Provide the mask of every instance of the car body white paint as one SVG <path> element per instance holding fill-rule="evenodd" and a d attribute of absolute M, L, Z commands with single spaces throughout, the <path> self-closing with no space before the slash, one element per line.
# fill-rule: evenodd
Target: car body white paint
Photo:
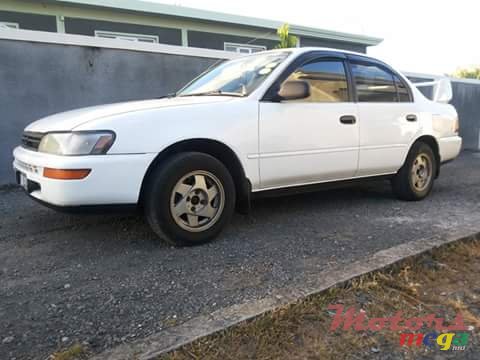
<path fill-rule="evenodd" d="M 328 51 L 332 49 L 312 48 L 291 49 L 290 57 L 274 70 L 262 85 L 247 97 L 194 96 L 130 102 L 81 109 L 51 116 L 33 123 L 24 130 L 33 132 L 110 130 L 116 133 L 116 141 L 106 155 L 78 156 L 60 156 L 31 151 L 19 146 L 14 151 L 14 169 L 26 174 L 27 178 L 40 184 L 41 188 L 30 195 L 51 205 L 68 206 L 111 204 L 134 204 L 138 202 L 142 183 L 150 165 L 163 150 L 178 142 L 191 139 L 211 139 L 227 145 L 237 156 L 254 192 L 294 186 L 396 173 L 403 163 L 412 144 L 421 136 L 433 136 L 437 141 L 442 162 L 453 159 L 460 153 L 461 139 L 454 131 L 457 115 L 453 106 L 429 101 L 403 76 L 413 92 L 414 103 L 271 103 L 259 101 L 272 84 L 296 57 L 313 50 Z M 43 167 L 62 169 L 92 169 L 90 175 L 82 180 L 54 180 L 43 177 Z M 355 115 L 358 121 L 353 125 L 340 124 L 339 117 L 343 115 Z M 417 114 L 418 121 L 409 123 L 406 119 L 407 114 Z"/>

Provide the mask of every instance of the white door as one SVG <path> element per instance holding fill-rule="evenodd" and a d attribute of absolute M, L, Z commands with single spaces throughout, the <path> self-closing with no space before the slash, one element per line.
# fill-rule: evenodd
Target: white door
<path fill-rule="evenodd" d="M 300 66 L 286 80 L 301 80 L 310 83 L 311 93 L 309 98 L 300 100 L 276 102 L 260 102 L 259 119 L 260 180 L 262 189 L 298 185 L 350 178 L 356 174 L 358 163 L 359 129 L 356 119 L 357 115 L 356 106 L 350 99 L 345 65 L 343 59 L 317 59 Z"/>
<path fill-rule="evenodd" d="M 378 64 L 366 61 L 352 61 L 350 63 L 355 84 L 358 103 L 358 113 L 360 128 L 360 142 L 359 165 L 357 176 L 369 176 L 385 174 L 396 172 L 402 165 L 410 145 L 419 129 L 418 113 L 406 84 L 396 75 L 388 69 Z"/>

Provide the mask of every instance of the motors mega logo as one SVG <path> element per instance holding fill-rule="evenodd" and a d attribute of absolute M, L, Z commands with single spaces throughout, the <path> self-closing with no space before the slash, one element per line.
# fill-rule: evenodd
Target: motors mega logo
<path fill-rule="evenodd" d="M 336 331 L 343 323 L 343 330 L 347 331 L 352 328 L 357 331 L 362 331 L 369 330 L 374 332 L 384 330 L 401 331 L 399 340 L 400 346 L 421 346 L 422 344 L 430 347 L 439 346 L 441 350 L 465 350 L 468 343 L 470 334 L 465 331 L 472 329 L 465 326 L 461 313 L 458 313 L 452 323 L 448 326 L 444 326 L 444 318 L 437 318 L 435 314 L 431 314 L 424 316 L 405 319 L 401 310 L 392 317 L 377 318 L 367 319 L 367 314 L 363 310 L 356 312 L 354 308 L 350 308 L 344 311 L 344 305 L 330 305 L 327 309 L 336 311 L 330 327 L 330 331 Z M 428 333 L 417 332 L 425 326 L 427 328 L 433 328 L 436 330 Z"/>

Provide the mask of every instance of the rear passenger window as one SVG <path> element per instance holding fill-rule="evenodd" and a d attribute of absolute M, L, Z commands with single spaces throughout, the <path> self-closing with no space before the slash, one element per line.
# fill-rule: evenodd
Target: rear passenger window
<path fill-rule="evenodd" d="M 396 86 L 394 80 L 394 75 L 375 64 L 359 63 L 352 62 L 351 65 L 353 75 L 356 87 L 357 96 L 359 102 L 398 102 Z"/>
<path fill-rule="evenodd" d="M 311 93 L 310 98 L 293 101 L 308 102 L 348 102 L 348 84 L 344 64 L 342 61 L 328 60 L 316 60 L 303 65 L 293 72 L 285 81 L 302 80 L 310 83 Z"/>
<path fill-rule="evenodd" d="M 411 102 L 412 100 L 409 91 L 406 86 L 404 82 L 400 80 L 399 76 L 394 75 L 395 84 L 397 89 L 398 95 L 398 100 L 401 102 Z"/>

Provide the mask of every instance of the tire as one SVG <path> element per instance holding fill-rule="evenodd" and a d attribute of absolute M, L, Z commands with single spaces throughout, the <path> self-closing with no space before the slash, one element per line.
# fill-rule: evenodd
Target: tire
<path fill-rule="evenodd" d="M 425 143 L 421 142 L 417 142 L 412 147 L 403 166 L 397 173 L 392 180 L 392 188 L 394 193 L 399 199 L 409 201 L 418 201 L 423 199 L 429 195 L 433 187 L 437 166 L 436 158 L 431 147 Z"/>
<path fill-rule="evenodd" d="M 207 154 L 196 152 L 185 152 L 173 156 L 155 167 L 148 178 L 144 195 L 144 209 L 146 218 L 153 231 L 162 239 L 176 246 L 187 246 L 198 245 L 209 241 L 217 237 L 230 220 L 235 208 L 235 188 L 233 180 L 227 168 L 217 159 Z"/>

